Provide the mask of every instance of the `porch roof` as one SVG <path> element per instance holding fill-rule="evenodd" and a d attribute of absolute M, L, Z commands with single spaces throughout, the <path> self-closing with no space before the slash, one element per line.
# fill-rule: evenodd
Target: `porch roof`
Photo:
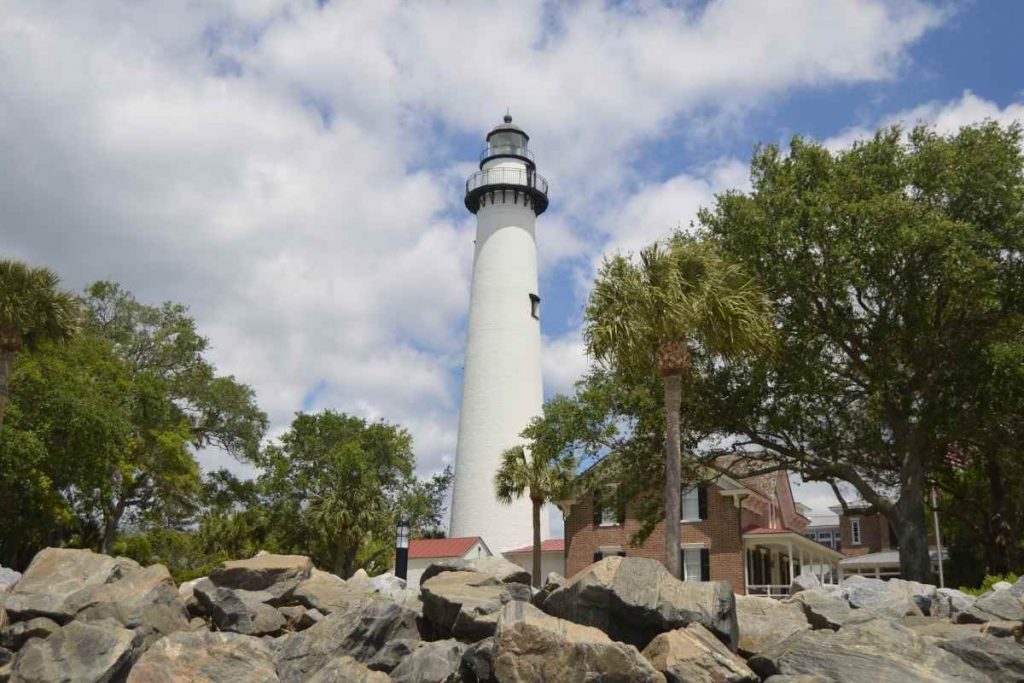
<path fill-rule="evenodd" d="M 843 554 L 816 541 L 810 539 L 795 531 L 788 529 L 755 528 L 747 529 L 743 535 L 744 545 L 748 547 L 759 545 L 782 547 L 791 547 L 798 550 L 802 550 L 805 554 L 822 557 L 827 560 L 836 561 L 843 559 Z"/>

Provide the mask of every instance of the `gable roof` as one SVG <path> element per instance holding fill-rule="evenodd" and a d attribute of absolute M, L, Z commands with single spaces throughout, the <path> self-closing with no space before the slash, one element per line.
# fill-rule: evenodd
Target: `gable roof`
<path fill-rule="evenodd" d="M 463 557 L 478 541 L 487 548 L 479 536 L 447 538 L 433 539 L 413 539 L 409 541 L 409 559 L 447 558 L 454 557 Z"/>
<path fill-rule="evenodd" d="M 555 539 L 550 539 L 542 541 L 541 546 L 541 553 L 554 552 L 564 552 L 564 538 L 559 538 Z M 531 544 L 526 546 L 505 552 L 505 554 L 521 554 L 533 552 L 533 545 Z"/>

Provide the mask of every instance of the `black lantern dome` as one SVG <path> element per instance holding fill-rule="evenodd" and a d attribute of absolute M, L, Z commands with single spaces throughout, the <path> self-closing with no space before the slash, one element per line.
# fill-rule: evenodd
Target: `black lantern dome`
<path fill-rule="evenodd" d="M 535 158 L 528 146 L 530 136 L 521 128 L 512 122 L 512 117 L 507 112 L 502 123 L 494 127 L 486 136 L 487 145 L 480 153 L 480 170 L 467 179 L 465 205 L 474 215 L 479 210 L 482 196 L 499 191 L 513 191 L 513 200 L 521 194 L 530 198 L 537 216 L 548 207 L 548 185 L 546 180 L 536 172 Z M 499 159 L 509 159 L 521 162 L 523 166 L 495 165 L 485 168 L 488 163 Z"/>

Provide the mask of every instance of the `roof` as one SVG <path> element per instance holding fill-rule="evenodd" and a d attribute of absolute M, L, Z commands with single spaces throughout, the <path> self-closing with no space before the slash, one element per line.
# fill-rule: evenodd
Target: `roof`
<path fill-rule="evenodd" d="M 760 536 L 764 537 L 781 536 L 789 535 L 790 539 L 782 539 L 789 543 L 795 543 L 799 546 L 808 547 L 814 547 L 816 552 L 823 553 L 836 559 L 842 558 L 842 553 L 834 549 L 804 536 L 801 532 L 785 528 L 778 528 L 774 529 L 761 527 L 749 527 L 743 531 L 742 537 L 745 539 L 751 536 Z"/>
<path fill-rule="evenodd" d="M 541 542 L 541 553 L 554 552 L 564 552 L 564 538 L 550 539 Z M 510 554 L 533 553 L 533 544 L 512 550 L 506 551 L 505 554 Z"/>
<path fill-rule="evenodd" d="M 840 560 L 839 564 L 844 567 L 859 566 L 866 566 L 870 567 L 879 566 L 898 566 L 900 559 L 899 550 L 889 550 L 850 557 Z M 936 549 L 932 548 L 929 552 L 929 557 L 932 562 L 938 562 L 938 554 Z M 948 552 L 943 548 L 943 558 L 948 560 Z"/>
<path fill-rule="evenodd" d="M 520 134 L 528 140 L 529 137 L 522 128 L 517 125 L 512 123 L 512 117 L 508 114 L 506 114 L 503 120 L 504 122 L 496 126 L 487 134 L 486 139 L 489 140 L 494 134 L 505 132 L 512 132 Z"/>
<path fill-rule="evenodd" d="M 467 537 L 446 538 L 434 539 L 413 539 L 409 541 L 409 559 L 441 558 L 450 557 L 462 557 L 478 542 L 483 542 L 479 536 Z"/>

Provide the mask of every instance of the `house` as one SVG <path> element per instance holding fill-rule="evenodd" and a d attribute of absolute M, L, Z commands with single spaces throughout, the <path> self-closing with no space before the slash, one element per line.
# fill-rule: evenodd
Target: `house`
<path fill-rule="evenodd" d="M 565 544 L 563 538 L 542 541 L 541 550 L 541 583 L 552 572 L 565 576 Z M 532 573 L 533 569 L 532 563 L 533 551 L 533 544 L 502 553 L 506 559 L 522 567 L 527 571 Z"/>
<path fill-rule="evenodd" d="M 882 579 L 900 578 L 900 556 L 897 536 L 888 519 L 863 500 L 848 503 L 846 512 L 840 505 L 829 509 L 838 515 L 838 527 L 842 551 L 845 556 L 839 563 L 840 578 L 853 574 L 864 575 Z M 937 573 L 939 558 L 934 536 L 929 532 L 930 555 L 933 571 Z"/>
<path fill-rule="evenodd" d="M 816 571 L 825 582 L 833 582 L 838 573 L 836 566 L 843 554 L 804 535 L 809 520 L 794 500 L 788 474 L 783 471 L 738 479 L 708 471 L 705 482 L 683 490 L 680 514 L 680 559 L 683 580 L 728 580 L 736 593 L 742 594 L 787 595 L 791 579 L 803 570 Z M 570 576 L 595 561 L 611 555 L 647 557 L 662 560 L 664 551 L 665 521 L 660 522 L 642 544 L 635 546 L 630 541 L 640 527 L 632 502 L 613 504 L 613 492 L 596 490 L 564 504 L 567 509 L 565 540 L 566 574 Z"/>
<path fill-rule="evenodd" d="M 413 539 L 409 541 L 409 555 L 407 575 L 407 582 L 409 586 L 418 586 L 423 572 L 430 564 L 443 560 L 462 559 L 467 560 L 492 556 L 491 552 L 481 537 L 477 536 L 464 537 L 431 539 Z"/>

